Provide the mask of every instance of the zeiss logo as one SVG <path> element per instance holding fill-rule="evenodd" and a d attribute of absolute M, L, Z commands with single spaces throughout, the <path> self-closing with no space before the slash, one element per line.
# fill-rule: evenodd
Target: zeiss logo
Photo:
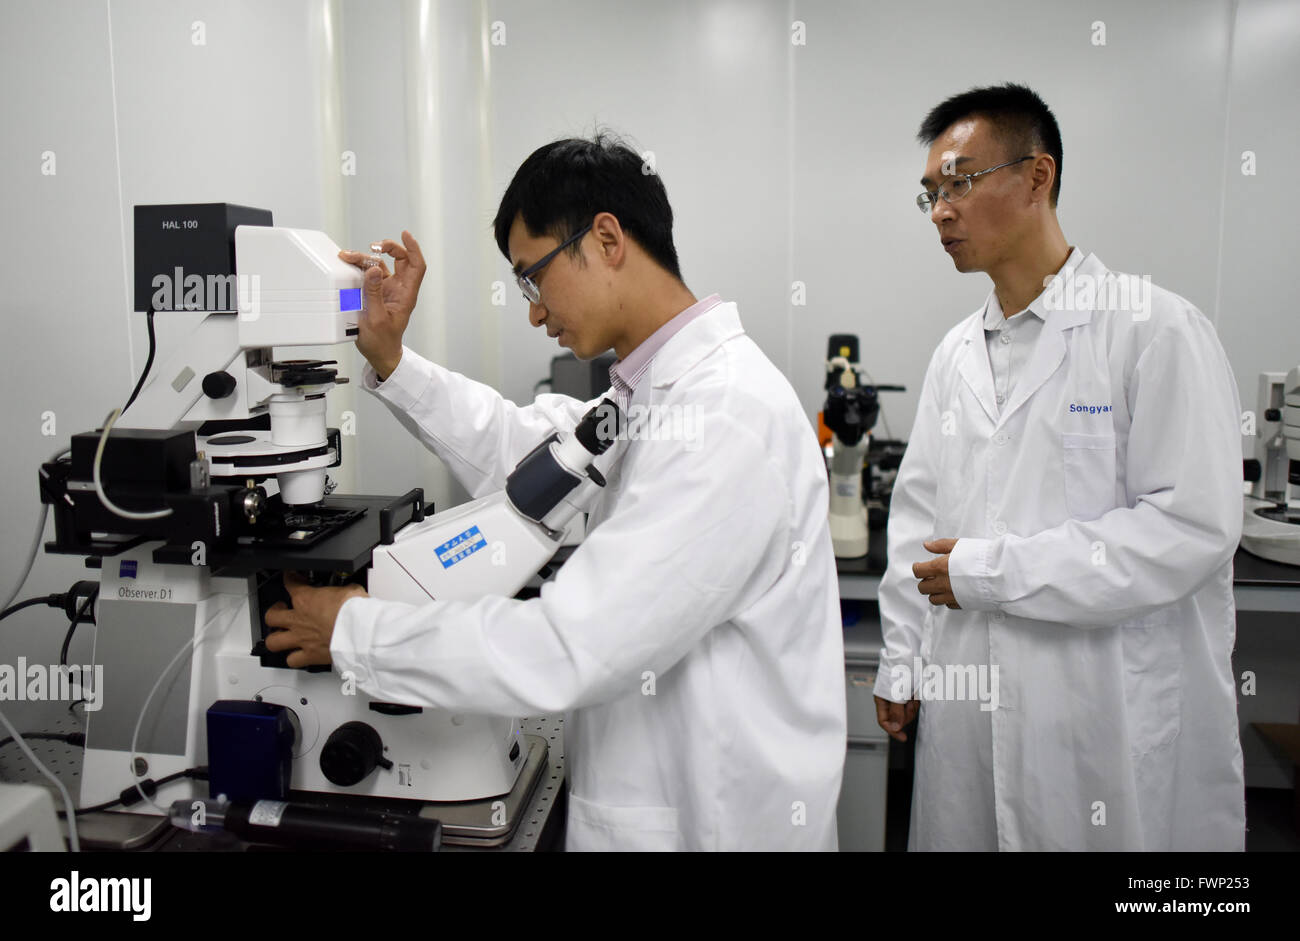
<path fill-rule="evenodd" d="M 135 579 L 137 576 L 137 562 L 134 560 L 122 560 L 120 563 L 119 578 L 130 578 Z"/>
<path fill-rule="evenodd" d="M 1108 413 L 1112 411 L 1112 406 L 1108 404 L 1104 405 L 1088 405 L 1071 403 L 1068 410 L 1072 413 L 1085 413 L 1089 414 Z"/>

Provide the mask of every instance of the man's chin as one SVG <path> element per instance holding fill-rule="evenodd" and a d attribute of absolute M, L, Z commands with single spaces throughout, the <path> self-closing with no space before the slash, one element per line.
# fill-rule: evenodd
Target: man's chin
<path fill-rule="evenodd" d="M 595 351 L 581 347 L 569 345 L 567 348 L 569 352 L 573 354 L 576 359 L 583 362 L 588 362 L 593 360 L 606 351 L 604 349 Z"/>

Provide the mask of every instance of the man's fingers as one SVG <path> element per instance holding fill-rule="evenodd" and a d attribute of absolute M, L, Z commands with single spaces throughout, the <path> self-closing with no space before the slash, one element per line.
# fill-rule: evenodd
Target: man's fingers
<path fill-rule="evenodd" d="M 264 619 L 267 625 L 271 627 L 282 628 L 289 627 L 293 614 L 290 608 L 283 602 L 277 602 L 267 609 Z"/>
<path fill-rule="evenodd" d="M 378 255 L 351 250 L 340 250 L 339 255 L 340 259 L 361 269 L 363 273 L 373 267 L 381 271 L 383 278 L 387 278 L 390 274 L 384 261 Z"/>
<path fill-rule="evenodd" d="M 921 579 L 931 577 L 936 574 L 935 563 L 931 562 L 921 562 L 913 564 L 912 569 L 914 577 Z"/>
<path fill-rule="evenodd" d="M 268 651 L 275 652 L 295 649 L 299 646 L 292 631 L 286 630 L 278 630 L 270 632 L 263 642 Z"/>
<path fill-rule="evenodd" d="M 918 583 L 918 591 L 923 594 L 931 595 L 939 591 L 944 590 L 943 579 L 938 575 L 932 575 L 922 578 Z"/>
<path fill-rule="evenodd" d="M 427 267 L 419 245 L 417 241 L 409 231 L 404 230 L 401 234 L 409 259 L 412 265 L 422 271 Z"/>
<path fill-rule="evenodd" d="M 906 735 L 903 731 L 905 724 L 904 704 L 896 703 L 890 703 L 888 721 L 886 728 L 892 738 L 900 742 L 906 742 Z"/>
<path fill-rule="evenodd" d="M 879 697 L 875 697 L 878 724 L 884 729 L 891 738 L 900 741 L 906 741 L 906 736 L 901 730 L 903 726 L 903 704 L 894 703 Z"/>
<path fill-rule="evenodd" d="M 878 724 L 884 726 L 891 721 L 890 716 L 890 711 L 891 703 L 877 696 L 876 701 L 877 716 Z"/>
<path fill-rule="evenodd" d="M 408 253 L 405 247 L 394 239 L 388 238 L 373 244 L 372 249 L 392 256 L 396 261 L 406 261 L 408 257 Z"/>
<path fill-rule="evenodd" d="M 283 583 L 292 600 L 302 589 L 311 587 L 309 583 L 297 572 L 285 570 L 283 574 Z"/>

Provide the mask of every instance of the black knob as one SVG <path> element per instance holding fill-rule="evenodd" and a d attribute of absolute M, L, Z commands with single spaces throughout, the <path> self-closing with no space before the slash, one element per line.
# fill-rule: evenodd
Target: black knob
<path fill-rule="evenodd" d="M 330 735 L 321 752 L 320 765 L 322 772 L 329 781 L 340 786 L 352 786 L 364 780 L 376 767 L 391 768 L 391 762 L 384 759 L 382 741 L 378 733 L 368 724 L 353 720 L 341 726 Z"/>
<path fill-rule="evenodd" d="M 1282 420 L 1282 416 L 1281 409 L 1277 408 L 1267 408 L 1264 413 L 1265 420 L 1271 422 L 1278 422 Z"/>
<path fill-rule="evenodd" d="M 613 443 L 621 432 L 623 416 L 615 402 L 607 398 L 594 407 L 581 419 L 574 432 L 576 438 L 591 455 L 602 455 Z"/>
<path fill-rule="evenodd" d="M 237 385 L 235 378 L 228 373 L 223 371 L 206 374 L 203 380 L 202 387 L 205 394 L 211 399 L 222 399 L 233 393 Z"/>

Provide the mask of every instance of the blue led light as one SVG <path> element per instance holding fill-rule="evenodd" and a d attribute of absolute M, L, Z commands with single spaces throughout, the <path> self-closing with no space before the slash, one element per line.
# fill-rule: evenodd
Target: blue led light
<path fill-rule="evenodd" d="M 339 308 L 341 312 L 356 311 L 362 310 L 361 289 L 358 287 L 353 289 L 339 289 Z"/>

